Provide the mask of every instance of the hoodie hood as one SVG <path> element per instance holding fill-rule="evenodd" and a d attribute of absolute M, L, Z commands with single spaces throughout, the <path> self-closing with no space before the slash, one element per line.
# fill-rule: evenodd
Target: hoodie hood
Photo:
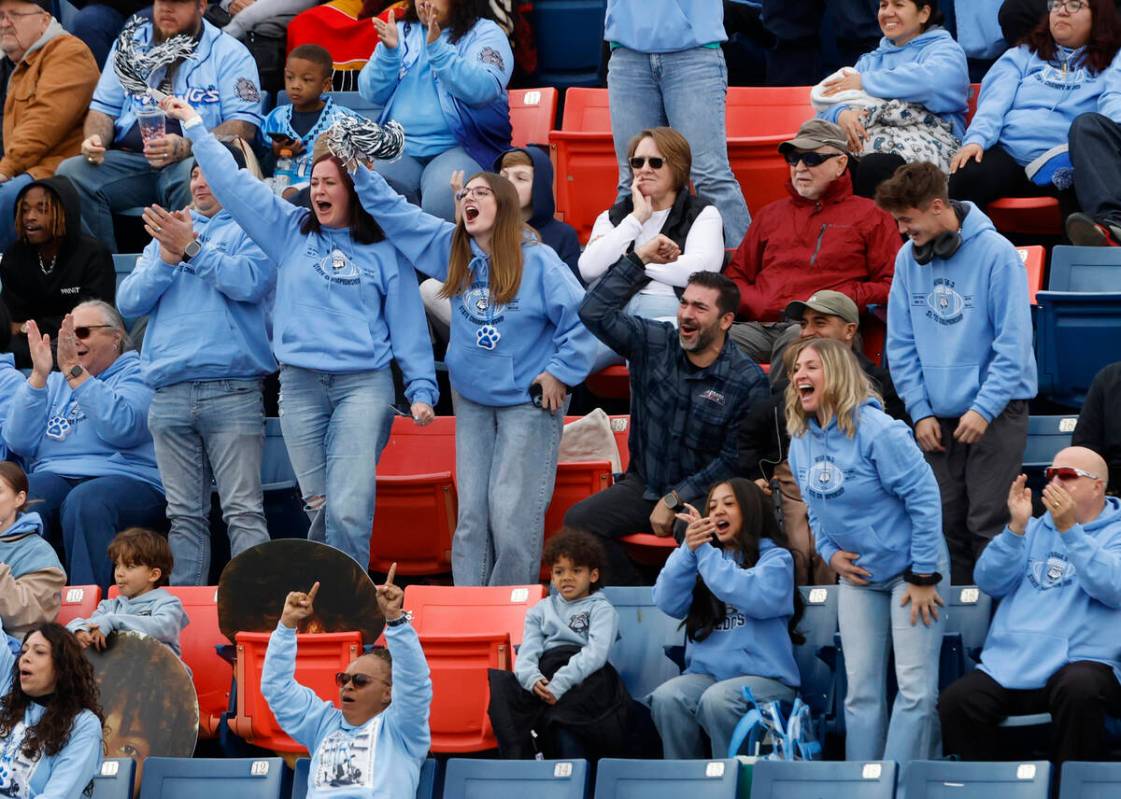
<path fill-rule="evenodd" d="M 528 156 L 532 162 L 534 171 L 532 193 L 532 206 L 531 217 L 528 223 L 535 228 L 552 220 L 555 213 L 555 202 L 553 194 L 554 169 L 548 155 L 538 147 L 530 146 L 522 148 L 511 148 L 497 157 L 492 168 L 496 173 L 500 172 L 501 164 L 504 157 L 511 152 L 520 152 Z"/>
<path fill-rule="evenodd" d="M 61 203 L 65 212 L 66 228 L 63 239 L 63 249 L 68 249 L 76 245 L 81 235 L 81 221 L 80 200 L 77 192 L 72 183 L 65 177 L 56 175 L 45 179 L 33 181 L 20 191 L 13 206 L 13 217 L 22 199 L 32 188 L 41 187 L 52 193 Z"/>

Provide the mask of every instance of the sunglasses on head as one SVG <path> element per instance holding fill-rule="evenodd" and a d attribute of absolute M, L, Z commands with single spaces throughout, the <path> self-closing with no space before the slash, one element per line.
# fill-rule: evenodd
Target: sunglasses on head
<path fill-rule="evenodd" d="M 334 675 L 337 686 L 342 687 L 352 682 L 356 689 L 361 689 L 374 682 L 376 678 L 365 674 L 357 673 L 352 674 L 344 672 L 338 672 Z"/>
<path fill-rule="evenodd" d="M 105 328 L 110 328 L 114 326 L 106 324 L 99 325 L 77 326 L 74 329 L 75 337 L 81 340 L 88 339 L 94 329 Z"/>
<path fill-rule="evenodd" d="M 784 154 L 784 159 L 790 166 L 794 166 L 800 161 L 804 162 L 807 167 L 816 167 L 828 160 L 839 156 L 841 153 L 826 153 L 789 151 Z"/>
<path fill-rule="evenodd" d="M 1098 475 L 1073 467 L 1047 467 L 1044 472 L 1046 480 L 1050 481 L 1057 477 L 1061 481 L 1065 482 L 1074 480 L 1083 477 L 1095 480 L 1100 479 Z"/>
<path fill-rule="evenodd" d="M 665 159 L 661 157 L 646 157 L 634 156 L 628 161 L 632 170 L 637 170 L 642 168 L 648 163 L 651 168 L 655 170 L 661 169 L 665 163 Z"/>

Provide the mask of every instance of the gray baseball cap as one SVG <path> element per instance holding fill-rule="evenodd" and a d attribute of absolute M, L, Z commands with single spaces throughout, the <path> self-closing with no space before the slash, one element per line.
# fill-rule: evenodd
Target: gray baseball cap
<path fill-rule="evenodd" d="M 813 118 L 803 123 L 794 138 L 779 144 L 779 152 L 784 154 L 790 150 L 811 151 L 823 146 L 834 147 L 847 154 L 848 150 L 847 137 L 842 129 L 837 125 L 822 119 Z"/>
<path fill-rule="evenodd" d="M 814 293 L 808 300 L 791 302 L 785 309 L 786 316 L 791 319 L 802 320 L 806 307 L 822 314 L 836 316 L 849 323 L 859 324 L 859 310 L 856 304 L 846 295 L 840 292 L 831 290 L 823 290 Z"/>

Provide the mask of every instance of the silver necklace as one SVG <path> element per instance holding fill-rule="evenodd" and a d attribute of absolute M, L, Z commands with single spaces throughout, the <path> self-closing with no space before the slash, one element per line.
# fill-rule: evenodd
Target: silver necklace
<path fill-rule="evenodd" d="M 53 273 L 57 259 L 57 254 L 49 259 L 49 267 L 45 264 L 41 253 L 39 253 L 38 258 L 40 269 L 44 276 L 49 276 Z"/>

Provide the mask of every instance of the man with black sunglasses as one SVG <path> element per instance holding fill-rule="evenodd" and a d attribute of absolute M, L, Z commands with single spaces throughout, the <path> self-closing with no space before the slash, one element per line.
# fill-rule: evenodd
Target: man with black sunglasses
<path fill-rule="evenodd" d="M 973 574 L 977 587 L 1001 601 L 985 643 L 979 668 L 947 687 L 939 701 L 944 753 L 974 760 L 995 760 L 1020 757 L 1025 753 L 1001 752 L 998 725 L 1006 716 L 1051 713 L 1053 727 L 1051 760 L 1058 765 L 1068 760 L 1095 761 L 1105 759 L 1105 716 L 1121 714 L 1121 499 L 1105 496 L 1106 463 L 1098 454 L 1081 446 L 1061 450 L 1046 471 L 1049 482 L 1041 493 L 1046 514 L 1032 519 L 1032 496 L 1024 474 L 1013 480 L 1007 500 L 1010 521 L 980 556 Z"/>

